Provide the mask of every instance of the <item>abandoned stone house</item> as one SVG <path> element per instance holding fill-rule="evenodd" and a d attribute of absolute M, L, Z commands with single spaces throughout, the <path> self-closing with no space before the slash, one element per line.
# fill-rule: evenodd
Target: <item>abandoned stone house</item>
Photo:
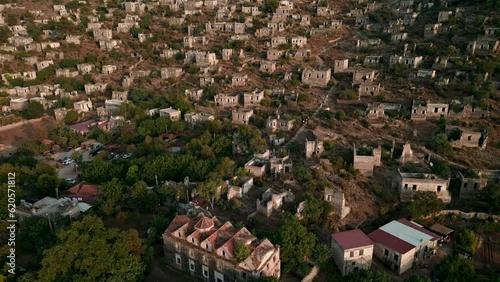
<path fill-rule="evenodd" d="M 273 30 L 273 34 L 275 32 L 281 32 L 285 30 L 286 29 L 285 24 L 284 22 L 268 22 L 267 24 L 267 28 L 271 28 L 269 29 Z"/>
<path fill-rule="evenodd" d="M 284 50 L 274 49 L 268 49 L 266 52 L 267 56 L 267 60 L 274 61 L 281 59 L 286 53 Z"/>
<path fill-rule="evenodd" d="M 13 110 L 21 111 L 22 110 L 28 105 L 28 99 L 24 98 L 15 98 L 17 99 L 12 99 L 9 101 L 10 109 Z"/>
<path fill-rule="evenodd" d="M 245 227 L 238 229 L 229 222 L 224 222 L 216 217 L 207 217 L 203 212 L 196 217 L 192 217 L 188 215 L 177 215 L 172 221 L 163 234 L 163 246 L 167 264 L 173 267 L 205 281 L 212 282 L 239 281 L 249 282 L 254 281 L 261 277 L 272 276 L 279 280 L 281 271 L 280 252 L 280 247 L 274 245 L 267 239 L 259 240 L 248 231 Z M 239 244 L 244 244 L 250 251 L 250 255 L 243 261 L 237 262 L 235 251 Z"/>
<path fill-rule="evenodd" d="M 363 174 L 367 176 L 373 176 L 374 166 L 381 166 L 381 160 L 382 150 L 379 144 L 378 148 L 366 147 L 366 146 L 356 149 L 355 144 L 353 147 L 353 167 L 358 170 Z"/>
<path fill-rule="evenodd" d="M 203 96 L 203 89 L 199 89 L 193 88 L 191 89 L 185 89 L 185 94 L 188 98 L 192 100 L 197 101 Z"/>
<path fill-rule="evenodd" d="M 32 43 L 33 41 L 33 39 L 29 37 L 18 36 L 15 36 L 8 38 L 8 42 L 16 47 L 22 47 Z"/>
<path fill-rule="evenodd" d="M 288 155 L 283 157 L 272 156 L 269 161 L 270 171 L 270 175 L 274 177 L 278 177 L 286 173 L 291 173 L 292 171 L 293 166 L 292 161 L 289 157 Z"/>
<path fill-rule="evenodd" d="M 383 104 L 384 103 L 375 103 L 371 104 L 371 103 L 367 105 L 367 109 L 365 111 L 365 115 L 368 119 L 387 118 L 386 114 L 385 113 L 385 108 Z"/>
<path fill-rule="evenodd" d="M 471 54 L 484 55 L 488 55 L 488 54 L 496 52 L 498 50 L 499 42 L 498 40 L 481 39 L 481 40 L 470 41 L 468 44 L 467 49 Z"/>
<path fill-rule="evenodd" d="M 216 105 L 216 106 L 227 107 L 234 107 L 238 105 L 238 96 L 233 96 L 225 94 L 218 94 L 214 96 L 214 101 Z"/>
<path fill-rule="evenodd" d="M 146 4 L 141 2 L 124 2 L 125 11 L 127 12 L 136 13 L 142 14 L 145 10 L 146 6 Z"/>
<path fill-rule="evenodd" d="M 449 104 L 445 103 L 432 103 L 428 101 L 417 101 L 413 100 L 412 105 L 411 116 L 411 120 L 417 121 L 421 120 L 425 120 L 428 118 L 438 118 L 442 116 L 448 116 Z"/>
<path fill-rule="evenodd" d="M 486 130 L 474 129 L 463 128 L 456 126 L 446 126 L 445 130 L 447 134 L 451 140 L 450 142 L 453 147 L 457 147 L 462 148 L 464 147 L 469 148 L 476 148 L 485 149 L 487 144 L 488 136 Z"/>
<path fill-rule="evenodd" d="M 324 151 L 323 142 L 324 141 L 308 141 L 306 138 L 305 146 L 305 150 L 306 158 L 316 157 L 320 157 Z"/>
<path fill-rule="evenodd" d="M 185 122 L 192 126 L 197 125 L 195 124 L 202 123 L 207 121 L 211 121 L 215 120 L 215 118 L 212 114 L 208 113 L 202 113 L 193 112 L 189 113 L 184 114 L 184 118 Z"/>
<path fill-rule="evenodd" d="M 209 22 L 205 24 L 206 31 L 209 33 L 213 33 L 215 32 L 219 33 L 223 32 L 227 32 L 235 34 L 244 34 L 245 32 L 245 25 L 244 23 L 234 22 Z"/>
<path fill-rule="evenodd" d="M 273 132 L 277 130 L 284 131 L 290 131 L 293 127 L 295 123 L 295 119 L 287 119 L 283 118 L 278 114 L 275 116 L 269 116 L 266 122 L 266 128 L 270 129 L 272 133 Z"/>
<path fill-rule="evenodd" d="M 185 20 L 185 18 L 181 17 L 169 17 L 168 16 L 167 21 L 170 24 L 168 25 L 175 26 L 179 26 L 183 24 L 184 24 Z"/>
<path fill-rule="evenodd" d="M 267 150 L 263 153 L 259 154 L 254 154 L 254 156 L 244 165 L 245 169 L 246 170 L 253 175 L 257 177 L 261 177 L 264 176 L 267 172 L 269 165 L 270 154 L 269 150 Z M 233 151 L 235 151 L 234 148 Z"/>
<path fill-rule="evenodd" d="M 97 30 L 102 28 L 103 24 L 102 22 L 89 22 L 87 25 L 86 32 Z"/>
<path fill-rule="evenodd" d="M 91 102 L 90 97 L 88 100 L 84 100 L 75 102 L 73 103 L 74 107 L 74 110 L 78 113 L 85 112 L 89 112 L 93 109 L 92 104 L 92 100 Z"/>
<path fill-rule="evenodd" d="M 449 57 L 447 56 L 440 56 L 436 57 L 432 66 L 432 69 L 437 70 L 442 70 L 447 68 L 448 64 Z"/>
<path fill-rule="evenodd" d="M 346 206 L 346 201 L 344 195 L 345 194 L 340 191 L 336 191 L 333 189 L 329 188 L 325 188 L 324 193 L 323 191 L 324 196 L 324 200 L 329 203 L 333 205 L 333 210 L 335 213 L 337 215 L 342 219 L 349 214 L 350 210 L 350 207 Z"/>
<path fill-rule="evenodd" d="M 101 50 L 110 51 L 116 48 L 117 48 L 120 43 L 120 41 L 118 40 L 100 40 L 99 43 L 99 47 Z"/>
<path fill-rule="evenodd" d="M 125 101 L 120 100 L 116 99 L 106 99 L 104 104 L 108 114 L 114 114 L 116 111 Z"/>
<path fill-rule="evenodd" d="M 261 60 L 259 71 L 266 73 L 271 73 L 275 71 L 277 63 L 274 61 L 267 61 L 263 60 L 262 62 Z"/>
<path fill-rule="evenodd" d="M 264 98 L 264 91 L 256 89 L 252 92 L 245 92 L 243 95 L 243 103 L 244 107 L 251 107 L 260 105 L 261 102 Z"/>
<path fill-rule="evenodd" d="M 306 68 L 302 73 L 302 83 L 310 85 L 312 87 L 326 87 L 331 78 L 331 69 L 329 68 L 325 70 L 315 70 L 310 68 Z"/>
<path fill-rule="evenodd" d="M 485 118 L 489 117 L 489 111 L 488 109 L 484 109 L 478 106 L 474 107 L 474 106 L 468 103 L 469 104 L 461 105 L 458 101 L 458 105 L 457 103 L 453 104 L 448 114 L 450 117 L 460 119 L 469 119 L 467 118 L 476 119 Z"/>
<path fill-rule="evenodd" d="M 166 68 L 162 68 L 161 71 L 161 78 L 164 79 L 174 78 L 173 79 L 180 77 L 183 73 L 183 72 L 182 68 L 170 67 Z"/>
<path fill-rule="evenodd" d="M 108 75 L 110 75 L 112 73 L 116 70 L 117 70 L 117 66 L 115 65 L 103 65 L 102 68 L 102 73 Z"/>
<path fill-rule="evenodd" d="M 438 13 L 438 17 L 437 22 L 440 23 L 448 21 L 452 15 L 452 11 L 441 11 Z"/>
<path fill-rule="evenodd" d="M 253 15 L 251 16 L 256 16 L 261 14 L 260 10 L 259 12 L 259 7 L 255 6 L 247 7 L 249 6 L 242 6 L 242 13 L 249 14 Z"/>
<path fill-rule="evenodd" d="M 404 32 L 403 33 L 399 32 L 397 33 L 395 33 L 391 34 L 391 41 L 394 43 L 402 42 L 406 40 L 408 37 L 408 33 Z"/>
<path fill-rule="evenodd" d="M 273 189 L 269 187 L 262 195 L 262 200 L 257 199 L 256 203 L 256 207 L 257 211 L 267 217 L 271 216 L 273 211 L 280 210 L 284 203 L 285 202 L 293 202 L 295 198 L 292 192 L 287 190 L 280 192 Z"/>
<path fill-rule="evenodd" d="M 255 35 L 257 37 L 264 37 L 273 36 L 275 33 L 276 32 L 275 29 L 268 27 L 263 27 L 256 30 Z"/>
<path fill-rule="evenodd" d="M 406 56 L 392 55 L 390 56 L 389 65 L 390 67 L 394 67 L 397 64 L 402 64 L 406 66 L 407 68 L 414 69 L 418 68 L 421 64 L 423 60 L 423 56 Z"/>
<path fill-rule="evenodd" d="M 359 96 L 359 97 L 368 96 L 377 96 L 381 92 L 383 88 L 380 84 L 381 83 L 367 82 L 363 82 L 365 83 L 361 83 L 358 90 Z"/>
<path fill-rule="evenodd" d="M 379 56 L 367 56 L 364 58 L 363 65 L 370 66 L 376 66 L 380 65 L 382 57 L 382 56 L 377 55 Z"/>
<path fill-rule="evenodd" d="M 222 49 L 222 60 L 226 60 L 224 61 L 230 60 L 233 54 L 233 49 Z"/>
<path fill-rule="evenodd" d="M 335 60 L 334 63 L 334 73 L 341 73 L 348 72 L 349 68 L 349 61 L 348 59 L 344 59 L 342 60 Z"/>
<path fill-rule="evenodd" d="M 310 53 L 311 53 L 310 49 L 297 49 L 294 54 L 294 58 L 297 59 L 301 59 L 299 60 L 305 59 L 309 57 L 310 57 Z"/>
<path fill-rule="evenodd" d="M 63 108 L 54 109 L 54 114 L 56 121 L 63 121 L 66 116 L 68 111 L 67 110 L 65 107 L 61 107 Z"/>
<path fill-rule="evenodd" d="M 435 78 L 436 74 L 436 70 L 428 69 L 418 69 L 416 77 L 419 78 L 424 78 L 429 79 Z"/>
<path fill-rule="evenodd" d="M 112 39 L 112 30 L 108 29 L 94 29 L 93 32 L 93 38 L 97 41 L 107 41 Z"/>
<path fill-rule="evenodd" d="M 48 67 L 49 67 L 49 66 L 54 64 L 54 61 L 52 60 L 47 60 L 38 62 L 36 64 L 35 63 L 37 71 L 39 71 Z"/>
<path fill-rule="evenodd" d="M 459 197 L 463 199 L 476 199 L 480 190 L 484 188 L 489 182 L 494 183 L 498 183 L 500 180 L 500 170 L 474 170 L 474 175 L 463 175 L 460 171 L 458 174 L 461 184 L 460 189 L 460 193 Z"/>
<path fill-rule="evenodd" d="M 181 119 L 181 111 L 172 108 L 172 107 L 168 107 L 170 108 L 160 109 L 159 113 L 160 117 L 167 117 L 171 120 L 173 121 L 177 121 Z"/>
<path fill-rule="evenodd" d="M 126 33 L 130 32 L 130 29 L 139 27 L 139 24 L 136 22 L 122 22 L 117 24 L 116 31 L 119 33 Z"/>
<path fill-rule="evenodd" d="M 88 95 L 92 94 L 96 92 L 103 92 L 106 90 L 107 84 L 108 83 L 97 83 L 95 84 L 86 84 L 84 85 L 85 93 Z"/>
<path fill-rule="evenodd" d="M 275 37 L 271 38 L 271 48 L 276 48 L 280 46 L 288 43 L 288 41 L 286 37 L 280 36 L 282 37 Z"/>
<path fill-rule="evenodd" d="M 112 99 L 126 101 L 128 100 L 128 91 L 112 91 Z"/>
<path fill-rule="evenodd" d="M 205 45 L 208 42 L 205 36 L 188 36 L 183 38 L 183 46 L 187 48 L 192 48 Z"/>
<path fill-rule="evenodd" d="M 232 110 L 232 120 L 233 124 L 241 125 L 242 124 L 249 124 L 250 119 L 253 115 L 253 110 L 251 109 L 235 109 L 237 110 Z"/>
<path fill-rule="evenodd" d="M 86 64 L 79 64 L 77 65 L 77 69 L 83 76 L 83 74 L 87 74 L 91 72 L 94 67 L 94 65 L 85 63 Z"/>
<path fill-rule="evenodd" d="M 227 187 L 227 200 L 229 200 L 233 198 L 241 198 L 248 193 L 248 192 L 253 186 L 253 177 L 246 177 L 240 178 L 236 176 L 229 181 L 226 181 Z M 230 185 L 230 183 L 234 184 L 235 185 Z"/>
<path fill-rule="evenodd" d="M 377 73 L 375 70 L 368 70 L 358 69 L 353 72 L 352 84 L 354 85 L 366 83 L 372 83 L 374 80 Z"/>
<path fill-rule="evenodd" d="M 431 191 L 436 193 L 437 197 L 445 203 L 449 203 L 451 200 L 451 196 L 448 190 L 450 178 L 441 178 L 433 174 L 429 173 L 405 173 L 398 170 L 398 175 L 396 180 L 396 184 L 400 192 L 400 200 L 403 202 L 411 201 L 413 194 L 417 191 Z"/>
<path fill-rule="evenodd" d="M 307 43 L 307 38 L 303 36 L 299 36 L 295 37 L 292 37 L 291 40 L 292 47 L 300 47 L 298 48 L 304 47 Z"/>
<path fill-rule="evenodd" d="M 246 82 L 248 78 L 248 75 L 244 74 L 234 74 L 231 79 L 231 86 L 236 87 L 246 86 Z"/>
<path fill-rule="evenodd" d="M 449 31 L 449 27 L 444 26 L 440 23 L 435 23 L 437 24 L 426 24 L 424 27 L 424 39 L 430 39 L 434 37 L 435 35 L 447 32 Z"/>

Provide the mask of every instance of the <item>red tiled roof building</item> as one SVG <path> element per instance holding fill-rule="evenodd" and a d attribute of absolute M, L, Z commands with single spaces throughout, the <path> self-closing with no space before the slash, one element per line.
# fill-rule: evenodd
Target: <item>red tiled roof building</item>
<path fill-rule="evenodd" d="M 259 277 L 268 276 L 280 277 L 280 248 L 266 239 L 260 241 L 248 231 L 245 227 L 238 229 L 229 222 L 222 223 L 215 216 L 211 218 L 201 213 L 195 218 L 185 215 L 177 215 L 163 234 L 164 248 L 167 264 L 209 282 L 248 281 L 256 281 Z M 239 245 L 245 245 L 250 251 L 250 255 L 242 261 L 237 260 L 235 250 Z"/>

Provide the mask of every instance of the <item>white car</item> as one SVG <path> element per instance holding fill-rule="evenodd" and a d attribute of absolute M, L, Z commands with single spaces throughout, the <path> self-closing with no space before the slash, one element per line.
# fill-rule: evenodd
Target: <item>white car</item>
<path fill-rule="evenodd" d="M 77 181 L 73 178 L 66 178 L 66 182 L 68 182 L 70 184 L 76 184 Z"/>
<path fill-rule="evenodd" d="M 68 165 L 75 162 L 74 161 L 74 160 L 70 158 L 65 160 L 61 163 L 64 165 Z"/>

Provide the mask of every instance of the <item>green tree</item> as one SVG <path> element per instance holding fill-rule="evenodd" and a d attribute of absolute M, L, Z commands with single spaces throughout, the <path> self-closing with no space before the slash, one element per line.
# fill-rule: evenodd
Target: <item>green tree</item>
<path fill-rule="evenodd" d="M 476 277 L 475 268 L 472 261 L 462 257 L 452 256 L 447 256 L 441 263 L 438 267 L 438 272 L 440 277 L 443 281 L 466 282 L 472 281 L 476 281 Z"/>
<path fill-rule="evenodd" d="M 202 197 L 206 199 L 210 202 L 212 209 L 214 208 L 214 204 L 216 200 L 220 197 L 220 188 L 218 188 L 222 185 L 216 180 L 209 179 L 202 183 L 198 184 L 197 191 L 200 195 Z"/>
<path fill-rule="evenodd" d="M 242 262 L 244 261 L 250 256 L 251 252 L 247 245 L 243 244 L 245 243 L 238 242 L 236 245 L 235 252 L 235 257 L 237 261 L 238 262 Z"/>
<path fill-rule="evenodd" d="M 30 102 L 29 102 L 25 109 L 23 111 L 23 118 L 28 119 L 35 119 L 39 118 L 43 116 L 45 112 L 45 110 L 42 104 L 36 101 L 32 101 Z"/>
<path fill-rule="evenodd" d="M 39 258 L 41 258 L 44 251 L 49 248 L 56 244 L 56 236 L 52 232 L 48 222 L 47 218 L 41 217 L 29 217 L 24 220 L 19 230 L 18 237 L 18 243 L 21 248 L 30 251 L 37 252 Z"/>
<path fill-rule="evenodd" d="M 300 222 L 299 220 L 292 216 L 288 215 L 284 220 L 278 231 L 278 243 L 281 247 L 281 260 L 283 264 L 283 270 L 286 272 L 291 272 L 295 267 L 304 262 L 313 254 L 313 251 L 316 244 L 316 236 L 308 231 Z"/>
<path fill-rule="evenodd" d="M 11 36 L 12 38 L 12 33 L 6 26 L 2 26 L 1 28 L 0 26 L 0 43 L 8 43 L 8 40 Z"/>
<path fill-rule="evenodd" d="M 416 191 L 413 196 L 413 200 L 405 205 L 406 210 L 410 213 L 412 219 L 419 219 L 432 213 L 437 212 L 441 210 L 443 206 L 443 202 L 437 196 L 435 192 L 429 191 Z"/>
<path fill-rule="evenodd" d="M 438 177 L 447 178 L 450 176 L 451 172 L 451 170 L 447 163 L 444 161 L 440 161 L 438 160 L 433 162 L 433 166 L 431 168 L 432 173 L 436 174 Z"/>
<path fill-rule="evenodd" d="M 328 245 L 321 243 L 317 243 L 314 249 L 313 256 L 314 261 L 320 266 L 326 266 L 333 254 L 332 253 L 331 249 Z"/>
<path fill-rule="evenodd" d="M 111 181 L 107 182 L 100 186 L 100 192 L 101 196 L 96 201 L 106 215 L 111 215 L 119 211 L 121 207 L 120 204 L 124 198 L 126 193 L 125 188 L 115 177 Z"/>
<path fill-rule="evenodd" d="M 442 133 L 440 134 L 439 134 L 433 139 L 432 144 L 432 148 L 438 153 L 447 155 L 451 154 L 453 150 L 452 149 L 451 143 L 449 142 L 448 137 L 446 134 Z"/>
<path fill-rule="evenodd" d="M 313 175 L 312 174 L 311 169 L 307 168 L 303 166 L 298 166 L 294 171 L 294 173 L 295 179 L 301 183 L 305 183 L 310 181 L 313 179 Z"/>
<path fill-rule="evenodd" d="M 414 274 L 405 279 L 404 282 L 432 282 L 430 278 L 426 276 L 418 275 Z"/>
<path fill-rule="evenodd" d="M 140 281 L 143 277 L 144 266 L 143 261 L 144 248 L 136 231 L 123 232 L 113 229 L 106 228 L 100 218 L 93 216 L 86 216 L 80 221 L 74 222 L 68 230 L 61 230 L 57 235 L 59 244 L 46 251 L 38 277 L 38 281 L 46 282 L 53 281 Z"/>
<path fill-rule="evenodd" d="M 390 277 L 386 274 L 382 272 L 372 269 L 355 269 L 354 271 L 350 272 L 350 273 L 347 277 L 346 281 L 351 282 L 388 282 L 390 281 Z"/>
<path fill-rule="evenodd" d="M 328 219 L 329 214 L 332 210 L 332 206 L 327 202 L 322 200 L 323 199 L 318 199 L 310 195 L 306 196 L 307 203 L 301 213 L 305 226 L 309 226 L 314 223 L 324 224 Z"/>
<path fill-rule="evenodd" d="M 474 254 L 479 246 L 480 242 L 480 239 L 473 231 L 465 229 L 466 230 L 461 230 L 456 237 L 456 241 L 455 242 L 458 248 L 468 252 L 472 254 Z"/>
<path fill-rule="evenodd" d="M 159 202 L 158 197 L 154 191 L 148 189 L 147 184 L 143 181 L 138 181 L 134 186 L 129 200 L 131 207 L 140 211 L 150 211 L 157 207 Z"/>
<path fill-rule="evenodd" d="M 500 184 L 490 183 L 482 189 L 479 193 L 479 199 L 483 201 L 488 204 L 490 211 L 491 212 L 496 214 L 500 213 Z"/>
<path fill-rule="evenodd" d="M 64 118 L 64 123 L 67 124 L 73 124 L 77 122 L 79 117 L 77 112 L 75 111 L 68 111 L 65 117 Z"/>

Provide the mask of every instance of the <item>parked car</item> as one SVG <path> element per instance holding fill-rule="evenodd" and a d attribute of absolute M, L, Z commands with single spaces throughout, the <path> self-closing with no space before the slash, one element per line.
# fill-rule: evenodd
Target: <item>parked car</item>
<path fill-rule="evenodd" d="M 117 154 L 113 156 L 113 160 L 120 159 L 121 157 L 121 155 L 119 154 Z"/>
<path fill-rule="evenodd" d="M 73 178 L 66 178 L 66 182 L 68 182 L 68 183 L 73 185 L 76 184 L 77 181 Z"/>
<path fill-rule="evenodd" d="M 71 158 L 67 156 L 59 159 L 58 160 L 59 163 L 64 163 L 66 160 L 71 159 Z"/>
<path fill-rule="evenodd" d="M 68 165 L 75 162 L 74 161 L 72 158 L 68 158 L 70 159 L 66 159 L 62 164 L 64 165 Z"/>
<path fill-rule="evenodd" d="M 127 153 L 122 156 L 123 159 L 127 159 L 131 157 L 132 155 L 132 153 Z"/>

